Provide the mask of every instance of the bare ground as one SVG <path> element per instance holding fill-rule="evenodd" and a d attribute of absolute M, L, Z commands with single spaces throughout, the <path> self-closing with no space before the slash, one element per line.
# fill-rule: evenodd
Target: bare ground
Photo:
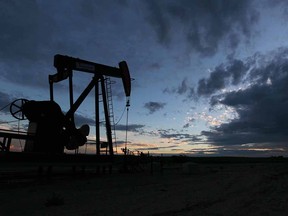
<path fill-rule="evenodd" d="M 209 215 L 288 215 L 288 164 L 283 163 L 267 164 L 235 164 L 197 165 L 195 171 L 184 175 L 180 168 L 167 170 L 162 173 L 154 172 L 152 176 L 149 172 L 143 173 L 126 174 L 117 172 L 91 177 L 53 179 L 42 181 L 36 181 L 31 184 L 6 184 L 0 188 L 0 216 L 27 215 L 49 215 L 53 216 L 78 215 L 88 216 L 99 215 L 151 215 L 160 216 Z"/>

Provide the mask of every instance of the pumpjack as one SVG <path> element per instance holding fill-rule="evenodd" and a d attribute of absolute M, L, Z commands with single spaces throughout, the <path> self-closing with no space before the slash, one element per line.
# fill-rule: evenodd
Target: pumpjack
<path fill-rule="evenodd" d="M 114 77 L 122 79 L 123 84 L 126 97 L 129 105 L 129 99 L 131 91 L 131 79 L 127 63 L 124 61 L 120 62 L 118 68 L 100 64 L 72 57 L 57 54 L 54 57 L 54 66 L 57 70 L 56 74 L 50 75 L 48 77 L 50 89 L 50 100 L 44 101 L 29 101 L 24 99 L 20 99 L 10 107 L 10 111 L 13 116 L 19 119 L 23 119 L 27 118 L 29 120 L 28 133 L 32 138 L 26 140 L 24 151 L 27 152 L 58 153 L 62 154 L 65 148 L 69 150 L 78 149 L 79 146 L 83 146 L 86 142 L 89 134 L 89 126 L 86 124 L 77 129 L 74 120 L 74 114 L 81 104 L 92 90 L 95 89 L 95 116 L 96 138 L 96 154 L 100 156 L 100 119 L 99 115 L 100 89 L 102 98 L 104 113 L 105 117 L 107 142 L 110 156 L 114 153 L 112 140 L 111 128 L 105 83 L 105 77 Z M 69 87 L 70 109 L 64 114 L 60 107 L 54 99 L 54 84 L 67 79 L 69 79 Z M 91 81 L 75 101 L 73 97 L 73 71 L 78 71 L 92 74 L 93 76 Z M 21 114 L 19 118 L 19 112 Z"/>

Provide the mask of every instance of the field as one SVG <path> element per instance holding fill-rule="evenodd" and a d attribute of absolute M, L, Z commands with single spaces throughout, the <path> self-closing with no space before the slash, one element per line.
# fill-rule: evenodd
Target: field
<path fill-rule="evenodd" d="M 91 166 L 86 168 L 85 173 L 81 169 L 73 175 L 57 176 L 43 176 L 27 181 L 2 181 L 0 192 L 0 203 L 1 215 L 5 216 L 20 215 L 60 215 L 64 216 L 79 215 L 153 215 L 157 216 L 164 215 L 172 216 L 197 215 L 288 215 L 288 164 L 285 158 L 254 159 L 236 158 L 195 158 L 190 159 L 179 157 L 174 158 L 156 159 L 151 162 L 133 167 L 128 165 L 128 169 L 123 169 L 122 164 L 114 165 L 110 172 L 102 170 L 95 172 L 95 167 Z M 53 172 L 65 171 L 65 167 L 57 168 Z"/>

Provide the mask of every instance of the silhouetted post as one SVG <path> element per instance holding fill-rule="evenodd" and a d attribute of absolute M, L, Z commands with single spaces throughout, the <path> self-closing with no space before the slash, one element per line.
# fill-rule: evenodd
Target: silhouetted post
<path fill-rule="evenodd" d="M 54 101 L 53 85 L 53 82 L 50 78 L 50 74 L 49 77 L 49 82 L 50 96 L 50 101 Z"/>
<path fill-rule="evenodd" d="M 99 108 L 99 83 L 97 80 L 95 83 L 95 114 L 96 130 L 96 155 L 100 155 L 100 125 Z"/>
<path fill-rule="evenodd" d="M 71 71 L 69 74 L 69 89 L 70 105 L 70 109 L 72 108 L 74 103 L 73 90 L 73 75 Z M 71 115 L 69 120 L 71 121 L 74 126 L 74 115 Z"/>

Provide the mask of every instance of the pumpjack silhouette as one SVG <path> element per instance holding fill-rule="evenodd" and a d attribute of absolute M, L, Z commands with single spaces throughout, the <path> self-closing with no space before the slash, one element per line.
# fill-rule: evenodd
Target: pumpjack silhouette
<path fill-rule="evenodd" d="M 124 61 L 120 62 L 118 68 L 100 64 L 72 57 L 57 54 L 54 57 L 54 66 L 57 70 L 57 74 L 49 75 L 50 96 L 50 100 L 42 101 L 38 101 L 22 99 L 18 99 L 11 104 L 10 109 L 11 114 L 16 118 L 21 120 L 27 118 L 29 122 L 27 134 L 31 137 L 26 140 L 24 152 L 37 152 L 62 154 L 65 148 L 69 150 L 77 149 L 85 144 L 90 130 L 87 124 L 82 125 L 80 128 L 76 128 L 74 120 L 74 114 L 81 104 L 92 90 L 95 89 L 95 116 L 96 138 L 96 154 L 100 155 L 100 125 L 99 110 L 100 96 L 102 96 L 103 107 L 104 111 L 106 132 L 109 154 L 113 155 L 114 152 L 113 147 L 111 126 L 105 81 L 109 77 L 114 77 L 122 79 L 125 93 L 128 102 L 131 91 L 131 79 L 127 63 Z M 64 114 L 59 105 L 54 100 L 54 84 L 67 79 L 69 79 L 69 89 L 70 109 Z M 92 74 L 93 76 L 91 81 L 75 101 L 73 97 L 73 71 L 78 71 Z M 99 93 L 101 89 L 101 94 Z"/>

